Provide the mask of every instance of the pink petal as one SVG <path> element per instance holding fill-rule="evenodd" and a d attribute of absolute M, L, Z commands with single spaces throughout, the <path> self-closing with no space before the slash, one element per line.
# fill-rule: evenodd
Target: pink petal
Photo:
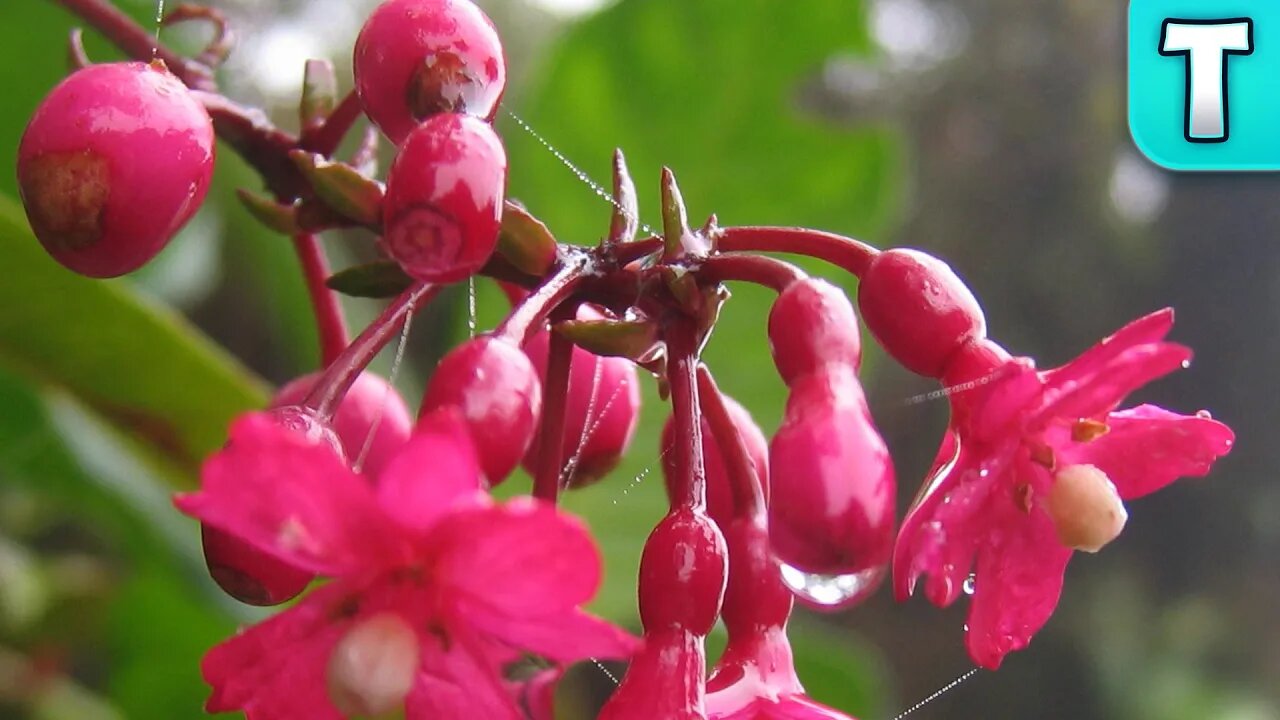
<path fill-rule="evenodd" d="M 986 517 L 990 527 L 979 549 L 976 571 L 976 585 L 969 612 L 966 642 L 971 657 L 978 665 L 990 669 L 997 669 L 1007 653 L 1026 647 L 1032 637 L 1048 620 L 1056 606 L 1061 592 L 1064 572 L 1072 551 L 1060 544 L 1048 515 L 1039 509 L 1033 510 L 1029 515 L 1014 507 L 1011 497 L 1007 506 L 997 501 L 991 505 L 996 510 Z"/>
<path fill-rule="evenodd" d="M 763 717 L 774 718 L 781 720 L 854 720 L 851 717 L 834 709 L 815 702 L 803 695 L 792 695 L 781 698 L 775 707 L 769 713 L 763 714 Z"/>
<path fill-rule="evenodd" d="M 1188 347 L 1171 343 L 1157 343 L 1134 347 L 1113 358 L 1109 364 L 1076 381 L 1060 382 L 1046 388 L 1044 403 L 1037 412 L 1036 423 L 1042 425 L 1057 419 L 1073 420 L 1079 418 L 1096 417 L 1113 409 L 1129 394 L 1152 381 L 1184 366 L 1193 355 Z"/>
<path fill-rule="evenodd" d="M 1143 405 L 1132 409 L 1112 413 L 1105 419 L 1110 431 L 1088 443 L 1071 446 L 1068 452 L 1060 453 L 1066 462 L 1093 464 L 1108 475 L 1124 499 L 1140 497 L 1155 491 L 1181 477 L 1206 475 L 1215 460 L 1230 451 L 1234 441 L 1234 434 L 1228 426 L 1207 417 L 1180 415 L 1152 405 Z"/>
<path fill-rule="evenodd" d="M 475 629 L 510 647 L 533 653 L 556 662 L 570 663 L 590 658 L 598 659 L 625 659 L 631 657 L 641 646 L 639 639 L 606 621 L 576 609 L 550 616 L 533 618 L 527 617 L 514 618 L 493 610 L 479 603 L 459 603 L 459 615 Z"/>
<path fill-rule="evenodd" d="M 601 579 L 601 558 L 584 524 L 550 505 L 530 498 L 517 498 L 499 506 L 461 511 L 441 521 L 433 532 L 433 541 L 440 549 L 436 577 L 465 600 L 489 607 L 495 612 L 512 618 L 543 617 L 566 611 L 588 601 L 594 594 Z"/>
<path fill-rule="evenodd" d="M 1139 345 L 1156 343 L 1163 339 L 1171 329 L 1174 322 L 1174 312 L 1172 308 L 1164 308 L 1134 320 L 1094 345 L 1070 362 L 1061 367 L 1045 372 L 1046 379 L 1050 384 L 1059 385 L 1078 381 L 1101 370 L 1114 359 L 1131 348 Z"/>
<path fill-rule="evenodd" d="M 400 521 L 404 526 L 421 531 L 430 527 L 445 513 L 461 504 L 481 504 L 485 499 L 481 473 L 470 434 L 460 416 L 446 409 L 429 414 L 421 419 L 409 441 L 389 463 L 378 479 L 378 501 L 386 513 Z"/>
<path fill-rule="evenodd" d="M 329 655 L 350 621 L 342 611 L 350 595 L 347 590 L 334 584 L 316 590 L 296 606 L 240 633 L 210 650 L 202 662 L 202 674 L 214 690 L 205 708 L 212 713 L 244 710 L 248 720 L 341 720 L 341 716 L 328 698 L 325 676 Z"/>
<path fill-rule="evenodd" d="M 331 447 L 309 443 L 300 434 L 286 430 L 263 413 L 247 415 L 232 425 L 229 443 L 206 461 L 202 469 L 201 490 L 176 497 L 175 505 L 183 512 L 237 536 L 269 554 L 310 571 L 335 576 L 365 568 L 372 559 L 386 556 L 396 543 L 367 483 L 351 471 Z"/>
<path fill-rule="evenodd" d="M 482 653 L 477 652 L 463 630 L 448 628 L 446 641 L 424 641 L 422 668 L 414 687 L 406 700 L 406 717 L 443 720 L 481 718 L 488 720 L 523 720 L 523 716 L 503 684 L 497 667 L 487 662 Z"/>

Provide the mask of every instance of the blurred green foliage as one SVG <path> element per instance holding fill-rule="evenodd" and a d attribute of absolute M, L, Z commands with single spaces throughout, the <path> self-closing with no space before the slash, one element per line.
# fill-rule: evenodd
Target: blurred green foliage
<path fill-rule="evenodd" d="M 190 229 L 157 260 L 163 268 L 105 284 L 73 277 L 44 257 L 22 221 L 12 171 L 0 173 L 0 251 L 7 280 L 0 288 L 0 508 L 0 580 L 0 663 L 57 680 L 33 685 L 0 681 L 0 716 L 63 718 L 195 718 L 206 692 L 197 672 L 202 651 L 251 616 L 221 600 L 204 574 L 193 526 L 169 507 L 168 492 L 192 485 L 199 458 L 221 444 L 228 418 L 265 400 L 260 373 L 277 380 L 308 369 L 316 345 L 307 307 L 287 243 L 256 228 L 230 197 L 235 187 L 258 185 L 240 162 L 223 151 L 203 230 Z M 891 130 L 831 125 L 803 110 L 797 96 L 833 54 L 866 53 L 869 42 L 861 3 L 626 0 L 570 26 L 535 62 L 528 85 L 510 88 L 507 104 L 596 178 L 606 179 L 610 151 L 621 145 L 640 186 L 643 217 L 654 222 L 659 165 L 674 167 L 694 216 L 717 212 L 723 224 L 804 224 L 875 237 L 892 218 L 898 190 L 899 146 Z M 663 509 L 656 437 L 666 416 L 650 384 L 646 383 L 646 412 L 631 455 L 610 481 L 570 496 L 566 505 L 588 518 L 600 539 L 609 575 L 594 609 L 627 624 L 635 625 L 634 575 L 642 540 Z M 0 77 L 8 98 L 0 109 L 0 166 L 11 168 L 25 117 L 66 70 L 60 46 L 73 20 L 47 0 L 18 0 L 0 6 Z M 593 244 L 606 229 L 609 207 L 508 116 L 500 122 L 511 160 L 510 192 L 546 220 L 562 241 Z M 725 387 L 772 429 L 785 395 L 771 371 L 763 329 L 770 294 L 737 287 L 706 356 Z M 819 700 L 875 718 L 886 710 L 885 676 L 875 651 L 812 620 L 797 624 L 795 635 L 801 673 Z M 481 282 L 478 302 L 481 328 L 495 324 L 505 303 L 491 285 Z M 465 326 L 457 313 L 427 316 L 419 334 L 459 336 Z M 90 31 L 87 46 L 95 60 L 118 56 Z M 406 385 L 416 385 L 430 366 L 411 357 Z M 132 1 L 123 7 L 144 23 L 155 8 Z M 338 262 L 363 253 L 361 240 L 335 255 Z M 238 362 L 207 339 L 203 328 L 241 358 Z M 353 318 L 366 317 L 369 306 L 352 304 Z M 506 5 L 490 8 L 502 24 Z M 177 302 L 190 320 L 163 305 Z M 192 278 L 176 289 L 168 277 Z M 246 24 L 242 36 L 266 30 Z M 227 78 L 241 88 L 253 79 Z"/>

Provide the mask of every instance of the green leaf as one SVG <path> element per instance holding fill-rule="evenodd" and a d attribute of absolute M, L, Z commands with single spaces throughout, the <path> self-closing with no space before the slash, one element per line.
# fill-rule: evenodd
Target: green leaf
<path fill-rule="evenodd" d="M 151 444 L 189 471 L 208 453 L 222 445 L 229 421 L 245 409 L 266 404 L 265 385 L 176 314 L 135 293 L 126 281 L 97 281 L 80 277 L 59 266 L 46 255 L 25 224 L 20 208 L 12 200 L 0 195 L 0 253 L 5 259 L 5 281 L 0 284 L 0 303 L 7 309 L 0 317 L 0 359 L 33 380 L 66 388 L 83 402 Z"/>
<path fill-rule="evenodd" d="M 349 296 L 369 298 L 388 298 L 396 296 L 408 289 L 413 283 L 413 279 L 405 273 L 398 263 L 391 261 L 378 261 L 345 269 L 329 277 L 325 284 L 331 289 Z"/>

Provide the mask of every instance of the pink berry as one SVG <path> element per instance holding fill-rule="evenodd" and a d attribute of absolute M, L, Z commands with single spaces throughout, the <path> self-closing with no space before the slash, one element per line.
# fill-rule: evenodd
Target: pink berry
<path fill-rule="evenodd" d="M 734 498 L 722 453 L 709 424 L 704 417 L 702 421 L 703 456 L 707 487 L 707 507 L 709 516 L 723 527 L 734 515 Z M 753 462 L 766 502 L 769 494 L 768 440 L 747 410 L 727 395 L 721 395 L 733 422 L 746 445 L 749 456 Z M 668 417 L 661 436 L 663 475 L 669 477 L 675 473 L 675 454 L 673 450 L 676 441 L 673 418 Z"/>
<path fill-rule="evenodd" d="M 837 362 L 857 370 L 861 360 L 861 338 L 857 320 L 850 302 L 844 292 L 825 280 L 810 278 L 794 283 L 781 293 L 771 309 L 768 324 L 770 344 L 776 366 L 783 380 L 789 385 L 797 378 L 810 374 L 827 363 Z"/>
<path fill-rule="evenodd" d="M 506 178 L 506 157 L 502 143 L 488 123 L 469 116 L 451 113 L 433 116 L 410 134 L 389 170 L 383 209 L 385 249 L 410 275 L 423 281 L 448 282 L 466 278 L 480 269 L 494 251 L 501 221 Z"/>
<path fill-rule="evenodd" d="M 950 356 L 970 340 L 986 337 L 985 316 L 975 297 L 950 267 L 937 258 L 916 250 L 896 249 L 879 253 L 864 273 L 858 289 L 859 309 L 870 330 L 889 354 L 910 370 L 924 376 L 938 378 L 945 372 Z"/>
<path fill-rule="evenodd" d="M 629 445 L 638 425 L 640 405 L 640 390 L 634 364 L 625 358 L 597 356 L 575 345 L 572 356 L 566 406 L 566 420 L 561 456 L 563 465 L 575 458 L 572 473 L 564 480 L 570 487 L 582 487 L 596 482 L 616 467 Z M 525 344 L 525 351 L 541 379 L 545 376 L 550 339 L 549 330 L 538 333 Z M 524 467 L 532 474 L 537 466 L 537 442 L 524 458 Z M 581 319 L 593 319 L 602 316 L 584 305 L 577 315 Z"/>
<path fill-rule="evenodd" d="M 161 65 L 133 62 L 94 65 L 77 71 L 58 84 L 37 109 L 23 135 L 18 152 L 18 180 L 28 219 L 37 238 L 55 260 L 77 273 L 93 277 L 113 277 L 133 271 L 158 254 L 201 205 L 210 184 L 214 158 L 214 131 L 208 114 L 187 88 Z"/>
<path fill-rule="evenodd" d="M 360 457 L 368 441 L 368 450 L 364 455 L 361 472 L 369 478 L 376 479 L 389 460 L 409 438 L 413 425 L 412 416 L 402 396 L 379 375 L 367 371 L 360 374 L 339 406 L 332 420 L 332 428 L 341 443 L 347 458 L 353 462 Z M 278 407 L 300 404 L 315 385 L 321 373 L 312 373 L 295 379 L 281 388 L 273 398 L 272 405 Z"/>
<path fill-rule="evenodd" d="M 505 62 L 502 46 L 491 20 L 469 0 L 389 0 L 378 7 L 366 21 L 356 41 L 353 62 L 356 88 L 366 113 L 396 145 L 401 143 L 420 121 L 438 113 L 463 113 L 491 120 L 505 88 Z"/>
<path fill-rule="evenodd" d="M 727 553 L 724 538 L 714 522 L 704 514 L 684 509 L 678 509 L 667 515 L 651 533 L 645 544 L 640 564 L 639 591 L 639 610 L 646 634 L 670 628 L 690 631 L 698 635 L 706 635 L 714 625 L 719 613 L 727 576 Z"/>
<path fill-rule="evenodd" d="M 313 579 L 314 575 L 263 551 L 236 536 L 211 526 L 202 524 L 202 543 L 207 568 L 213 580 L 230 596 L 246 604 L 261 606 L 277 605 L 287 601 L 301 593 Z M 307 411 L 292 405 L 284 405 L 273 411 L 274 419 L 284 426 L 306 437 L 309 442 L 327 445 L 342 455 L 341 443 L 333 432 Z"/>
<path fill-rule="evenodd" d="M 785 626 L 793 606 L 793 595 L 780 578 L 777 560 L 770 548 L 768 534 L 761 517 L 739 517 L 722 526 L 731 563 L 721 617 L 732 634 L 753 633 L 757 627 Z"/>
<path fill-rule="evenodd" d="M 871 420 L 861 386 L 851 368 L 832 365 L 825 370 L 801 378 L 792 385 L 784 419 L 770 445 L 770 475 L 773 489 L 768 510 L 768 526 L 773 550 L 781 561 L 806 573 L 841 575 L 881 568 L 888 560 L 892 544 L 896 488 L 892 464 L 886 447 Z"/>
<path fill-rule="evenodd" d="M 468 424 L 482 468 L 489 482 L 495 486 L 507 477 L 523 457 L 535 435 L 541 407 L 541 388 L 538 375 L 525 353 L 506 339 L 490 336 L 479 336 L 457 347 L 443 358 L 429 382 L 424 395 L 420 417 L 424 417 L 434 410 L 445 407 L 457 407 Z"/>

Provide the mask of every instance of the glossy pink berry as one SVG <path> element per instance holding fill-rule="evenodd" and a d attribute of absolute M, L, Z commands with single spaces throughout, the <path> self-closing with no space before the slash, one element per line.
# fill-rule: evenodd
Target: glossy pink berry
<path fill-rule="evenodd" d="M 362 473 L 372 479 L 376 479 L 387 462 L 409 438 L 413 427 L 413 418 L 402 396 L 380 376 L 372 372 L 366 371 L 359 374 L 334 414 L 331 425 L 349 460 L 354 462 L 363 455 Z M 272 401 L 274 407 L 301 404 L 320 377 L 320 373 L 312 373 L 295 379 L 281 388 Z"/>
<path fill-rule="evenodd" d="M 457 407 L 468 424 L 486 478 L 493 486 L 505 479 L 518 464 L 533 440 L 541 407 L 541 386 L 537 372 L 523 351 L 507 340 L 491 336 L 479 336 L 457 347 L 443 358 L 429 382 L 424 395 L 420 417 L 426 417 L 431 411 L 446 407 Z"/>
<path fill-rule="evenodd" d="M 946 370 L 949 359 L 956 350 L 971 340 L 985 338 L 985 316 L 975 297 L 950 267 L 937 258 L 916 250 L 896 249 L 879 253 L 862 276 L 858 291 L 859 310 L 870 330 L 889 354 L 913 372 L 929 377 L 940 378 Z"/>
<path fill-rule="evenodd" d="M 18 180 L 27 215 L 36 237 L 55 260 L 77 273 L 93 277 L 114 277 L 137 269 L 158 254 L 201 205 L 208 189 L 214 162 L 214 131 L 208 114 L 187 88 L 161 65 L 132 62 L 95 65 L 78 70 L 57 85 L 36 110 L 25 131 L 18 150 Z"/>
<path fill-rule="evenodd" d="M 704 514 L 686 509 L 679 509 L 664 517 L 646 541 L 640 564 L 639 591 L 639 610 L 646 634 L 667 629 L 687 630 L 697 635 L 705 635 L 710 632 L 718 616 L 727 578 L 727 553 L 724 538 L 714 522 Z"/>
<path fill-rule="evenodd" d="M 410 275 L 426 282 L 449 282 L 468 277 L 481 269 L 495 249 L 502 215 L 507 163 L 503 145 L 489 124 L 473 117 L 452 113 L 433 116 L 411 133 L 390 168 L 383 208 L 384 233 L 383 242 L 388 253 Z"/>
<path fill-rule="evenodd" d="M 490 120 L 494 116 L 505 86 L 505 61 L 499 37 L 490 19 L 470 0 L 389 0 L 378 7 L 367 20 L 356 41 L 353 60 L 356 88 L 367 115 L 397 145 L 422 121 L 436 113 L 463 113 Z"/>
<path fill-rule="evenodd" d="M 707 420 L 703 417 L 701 434 L 702 440 L 704 469 L 707 481 L 706 491 L 708 515 L 722 526 L 734 515 L 734 498 L 723 455 Z M 768 440 L 748 411 L 732 398 L 722 394 L 723 401 L 734 425 L 745 443 L 749 456 L 753 463 L 766 503 L 769 496 Z M 676 441 L 673 417 L 669 417 L 663 429 L 661 440 L 663 472 L 667 478 L 675 474 L 676 453 L 672 450 Z"/>
<path fill-rule="evenodd" d="M 842 290 L 822 279 L 809 278 L 794 283 L 781 293 L 772 307 L 768 322 L 768 333 L 775 364 L 784 382 L 790 385 L 794 379 L 810 374 L 828 363 L 840 363 L 856 370 L 861 363 L 861 338 L 857 320 L 850 302 Z"/>
<path fill-rule="evenodd" d="M 313 579 L 314 575 L 263 551 L 236 536 L 202 523 L 202 545 L 207 568 L 211 577 L 224 592 L 243 603 L 260 606 L 269 606 L 281 604 L 300 594 Z M 309 412 L 293 405 L 280 405 L 273 412 L 273 417 L 277 422 L 307 438 L 309 442 L 328 445 L 341 455 L 341 444 L 336 435 Z"/>
<path fill-rule="evenodd" d="M 896 486 L 892 464 L 886 447 L 871 419 L 861 387 L 851 368 L 834 365 L 793 382 L 785 416 L 769 447 L 770 473 L 773 490 L 768 509 L 769 540 L 778 559 L 802 572 L 829 575 L 881 572 L 890 555 L 893 533 Z"/>
<path fill-rule="evenodd" d="M 616 466 L 627 449 L 638 425 L 640 410 L 640 390 L 634 364 L 625 358 L 597 356 L 575 345 L 572 351 L 563 444 L 561 451 L 562 465 L 572 464 L 572 472 L 562 481 L 572 487 L 583 487 L 601 479 Z M 545 376 L 550 340 L 549 330 L 538 333 L 525 344 L 525 351 L 541 379 Z M 537 465 L 537 442 L 524 458 L 524 466 L 532 475 Z M 584 308 L 579 314 L 579 319 L 598 318 L 600 314 Z"/>

